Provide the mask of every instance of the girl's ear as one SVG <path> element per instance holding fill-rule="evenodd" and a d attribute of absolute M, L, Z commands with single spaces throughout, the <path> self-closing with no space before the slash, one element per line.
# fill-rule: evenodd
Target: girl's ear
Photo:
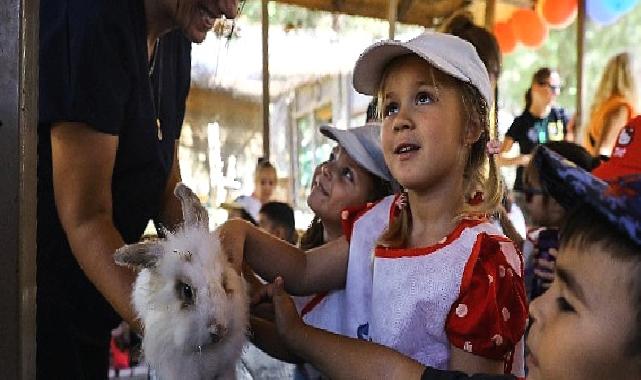
<path fill-rule="evenodd" d="M 468 123 L 465 131 L 464 142 L 466 146 L 471 146 L 479 140 L 482 134 L 482 130 L 478 123 L 474 120 L 470 120 L 470 122 Z"/>

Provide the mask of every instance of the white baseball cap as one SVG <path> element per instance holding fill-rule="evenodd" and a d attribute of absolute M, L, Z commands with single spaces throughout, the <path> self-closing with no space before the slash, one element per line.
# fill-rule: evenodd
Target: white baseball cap
<path fill-rule="evenodd" d="M 406 42 L 388 40 L 375 43 L 366 49 L 360 56 L 355 64 L 353 80 L 354 88 L 361 93 L 368 95 L 376 95 L 386 66 L 395 58 L 409 54 L 416 54 L 441 71 L 464 82 L 469 83 L 477 89 L 486 101 L 488 105 L 492 104 L 493 97 L 491 84 L 487 70 L 472 44 L 460 38 L 450 34 L 429 31 Z"/>
<path fill-rule="evenodd" d="M 343 130 L 327 125 L 321 125 L 320 132 L 327 137 L 337 142 L 347 153 L 352 159 L 369 172 L 389 182 L 393 182 L 393 178 L 385 162 L 380 141 L 380 129 L 381 127 L 379 123 L 369 123 L 362 126 Z"/>

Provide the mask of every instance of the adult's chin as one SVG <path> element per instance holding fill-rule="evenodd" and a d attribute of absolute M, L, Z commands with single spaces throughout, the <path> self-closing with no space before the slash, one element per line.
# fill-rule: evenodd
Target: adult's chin
<path fill-rule="evenodd" d="M 189 41 L 193 43 L 202 43 L 205 39 L 207 35 L 207 33 L 206 32 L 202 32 L 197 30 L 190 29 L 184 32 Z"/>

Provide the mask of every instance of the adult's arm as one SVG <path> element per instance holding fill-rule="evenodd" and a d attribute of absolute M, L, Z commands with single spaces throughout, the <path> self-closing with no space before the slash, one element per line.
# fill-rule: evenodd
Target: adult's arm
<path fill-rule="evenodd" d="M 69 242 L 73 255 L 88 278 L 124 320 L 134 327 L 138 326 L 130 300 L 130 296 L 135 273 L 128 268 L 117 266 L 112 257 L 116 249 L 124 245 L 124 240 L 113 223 L 111 182 L 118 142 L 118 137 L 98 132 L 83 123 L 62 122 L 53 124 L 51 131 L 54 197 L 60 220 Z"/>
<path fill-rule="evenodd" d="M 501 166 L 524 166 L 528 164 L 532 155 L 526 154 L 520 154 L 516 156 L 507 156 L 506 153 L 510 151 L 514 143 L 513 137 L 506 136 L 503 142 L 502 142 L 499 155 L 496 156 L 497 164 Z"/>
<path fill-rule="evenodd" d="M 218 229 L 223 248 L 226 252 L 239 272 L 244 260 L 261 278 L 271 282 L 278 276 L 282 276 L 286 281 L 288 291 L 293 294 L 302 296 L 336 289 L 340 289 L 344 287 L 346 277 L 349 245 L 344 237 L 332 241 L 322 246 L 310 250 L 306 252 L 253 226 L 244 220 L 235 219 L 227 222 Z"/>

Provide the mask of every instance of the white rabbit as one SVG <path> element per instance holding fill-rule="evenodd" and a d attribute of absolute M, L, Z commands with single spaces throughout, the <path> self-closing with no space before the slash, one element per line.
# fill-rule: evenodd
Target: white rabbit
<path fill-rule="evenodd" d="M 226 256 L 221 250 L 217 234 L 209 232 L 207 213 L 191 190 L 180 182 L 173 193 L 181 200 L 185 224 L 174 232 L 166 232 L 166 239 L 124 246 L 116 251 L 115 259 L 118 264 L 141 269 L 134 286 L 132 298 L 136 312 L 144 327 L 143 350 L 145 359 L 161 380 L 222 379 L 235 379 L 235 368 L 245 342 L 248 323 L 248 298 L 245 281 L 232 267 Z"/>

